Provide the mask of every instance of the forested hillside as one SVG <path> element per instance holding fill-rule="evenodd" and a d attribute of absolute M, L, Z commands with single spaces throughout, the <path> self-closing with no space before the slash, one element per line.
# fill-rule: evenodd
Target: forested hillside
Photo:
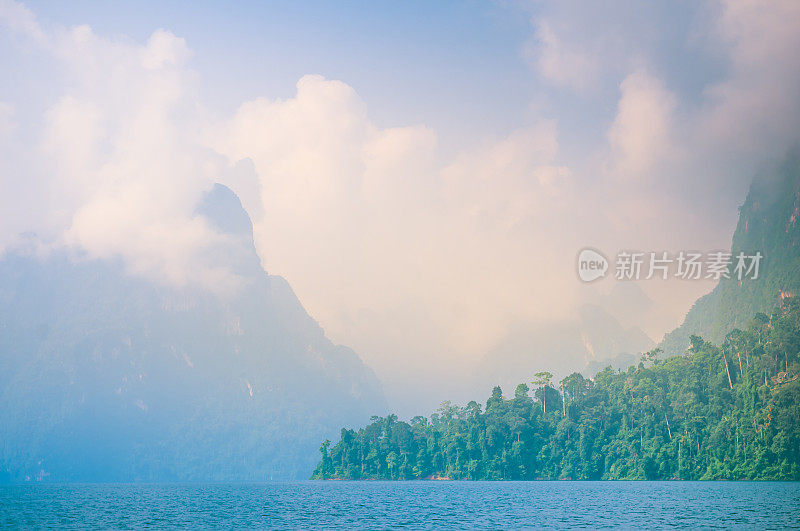
<path fill-rule="evenodd" d="M 642 362 L 624 372 L 605 369 L 589 380 L 576 373 L 555 384 L 548 373 L 538 373 L 531 382 L 518 384 L 512 397 L 505 397 L 497 386 L 484 406 L 472 400 L 464 408 L 445 402 L 430 418 L 414 417 L 408 424 L 393 416 L 372 418 L 372 423 L 358 431 L 343 429 L 337 445 L 325 440 L 320 449 L 322 457 L 312 477 L 318 479 L 462 479 L 485 480 L 580 479 L 723 479 L 800 480 L 800 305 L 797 298 L 787 298 L 770 316 L 759 314 L 743 329 L 730 332 L 718 346 L 693 335 L 689 352 L 659 361 L 656 350 L 645 355 Z"/>
<path fill-rule="evenodd" d="M 781 166 L 754 179 L 747 197 L 741 208 L 737 227 L 732 239 L 731 256 L 736 256 L 740 251 L 750 255 L 760 251 L 764 256 L 757 279 L 722 278 L 714 290 L 696 301 L 680 327 L 665 335 L 661 346 L 667 355 L 680 354 L 689 346 L 689 337 L 694 334 L 719 343 L 730 330 L 743 327 L 756 312 L 768 312 L 780 299 L 800 292 L 800 149 L 795 149 L 783 162 Z"/>

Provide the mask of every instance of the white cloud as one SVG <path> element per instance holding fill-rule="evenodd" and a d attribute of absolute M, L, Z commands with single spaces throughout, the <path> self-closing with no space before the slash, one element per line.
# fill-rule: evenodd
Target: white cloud
<path fill-rule="evenodd" d="M 800 114 L 800 58 L 800 4 L 791 0 L 778 1 L 767 4 L 745 0 L 729 0 L 721 3 L 719 15 L 714 21 L 709 39 L 714 45 L 724 49 L 728 64 L 728 75 L 707 87 L 705 104 L 692 125 L 704 150 L 727 157 L 733 152 L 736 166 L 745 161 L 764 161 L 781 156 L 788 146 L 798 141 L 797 119 Z"/>
<path fill-rule="evenodd" d="M 186 44 L 185 39 L 177 37 L 170 32 L 162 29 L 159 29 L 150 36 L 147 46 L 140 51 L 141 62 L 143 67 L 147 69 L 153 70 L 169 66 L 182 66 L 190 58 L 191 53 Z"/>
<path fill-rule="evenodd" d="M 637 68 L 626 74 L 621 83 L 616 115 L 607 130 L 608 145 L 604 148 L 605 176 L 612 183 L 624 183 L 628 187 L 620 195 L 627 196 L 628 214 L 670 217 L 677 223 L 687 223 L 686 227 L 673 227 L 676 235 L 704 233 L 703 239 L 710 244 L 716 236 L 725 246 L 736 219 L 736 208 L 742 201 L 753 175 L 784 157 L 787 151 L 800 140 L 796 124 L 800 114 L 800 57 L 793 51 L 800 48 L 800 8 L 796 2 L 775 2 L 766 7 L 762 3 L 735 0 L 718 3 L 712 11 L 695 14 L 705 33 L 698 37 L 696 28 L 689 39 L 698 52 L 718 57 L 720 74 L 709 78 L 695 96 L 674 92 L 668 88 L 670 78 L 675 85 L 685 84 L 680 72 L 670 72 L 650 57 L 651 68 Z M 652 73 L 656 68 L 662 73 L 657 77 Z"/>
<path fill-rule="evenodd" d="M 650 177 L 660 161 L 668 157 L 672 149 L 673 139 L 673 117 L 676 107 L 676 98 L 666 90 L 658 79 L 645 72 L 636 72 L 627 76 L 620 86 L 621 95 L 618 105 L 616 117 L 608 132 L 608 137 L 612 153 L 609 171 L 616 177 L 624 179 L 640 179 Z"/>
<path fill-rule="evenodd" d="M 350 87 L 340 81 L 328 81 L 319 76 L 307 75 L 297 83 L 297 96 L 287 101 L 260 99 L 244 103 L 230 122 L 215 135 L 214 146 L 233 160 L 250 157 L 262 181 L 264 203 L 268 216 L 278 218 L 283 213 L 296 213 L 311 221 L 322 214 L 335 215 L 337 210 L 346 209 L 353 193 L 358 191 L 363 170 L 362 149 L 369 136 L 375 133 L 367 122 L 365 106 Z"/>
<path fill-rule="evenodd" d="M 65 68 L 64 93 L 46 113 L 39 146 L 24 146 L 28 152 L 26 173 L 43 177 L 8 183 L 18 196 L 37 203 L 29 206 L 32 212 L 40 212 L 48 220 L 27 220 L 52 245 L 71 245 L 84 251 L 90 257 L 122 257 L 130 271 L 169 284 L 197 283 L 222 291 L 238 284 L 234 274 L 203 259 L 211 248 L 225 244 L 225 236 L 217 234 L 193 213 L 200 197 L 226 170 L 225 160 L 203 145 L 200 131 L 206 124 L 194 93 L 195 75 L 184 66 L 189 53 L 184 40 L 164 30 L 156 30 L 145 45 L 105 39 L 94 34 L 87 25 L 44 33 L 28 10 L 18 4 L 3 5 L 5 18 L 44 47 Z M 7 245 L 14 240 L 7 236 L 3 242 Z M 44 202 L 44 212 L 38 204 Z"/>
<path fill-rule="evenodd" d="M 13 117 L 14 109 L 10 104 L 0 101 L 0 142 L 8 143 L 12 135 L 16 128 L 16 123 Z"/>
<path fill-rule="evenodd" d="M 0 21 L 13 32 L 20 33 L 34 40 L 37 44 L 42 45 L 47 42 L 47 36 L 38 23 L 34 14 L 26 7 L 22 4 L 13 0 L 0 0 Z"/>
<path fill-rule="evenodd" d="M 257 243 L 269 271 L 286 275 L 303 302 L 334 339 L 348 342 L 398 385 L 425 363 L 434 375 L 458 362 L 468 351 L 474 357 L 504 334 L 510 319 L 554 319 L 568 312 L 576 286 L 571 276 L 564 276 L 564 267 L 571 262 L 576 242 L 544 226 L 570 223 L 572 175 L 566 166 L 556 163 L 559 148 L 555 121 L 542 121 L 463 151 L 453 161 L 441 161 L 434 132 L 423 125 L 380 129 L 369 120 L 364 103 L 349 85 L 316 76 L 306 76 L 298 82 L 296 96 L 283 100 L 259 99 L 242 104 L 233 118 L 218 128 L 213 145 L 233 161 L 251 159 L 260 180 L 264 215 L 255 219 Z M 549 301 L 545 304 L 531 304 L 531 300 Z"/>
<path fill-rule="evenodd" d="M 448 198 L 452 207 L 464 209 L 472 215 L 488 222 L 499 223 L 509 230 L 535 215 L 541 216 L 551 212 L 550 207 L 554 200 L 565 195 L 570 186 L 570 170 L 565 166 L 558 166 L 553 163 L 558 151 L 555 121 L 542 121 L 534 126 L 512 132 L 508 137 L 489 143 L 481 149 L 462 153 L 443 173 L 448 192 Z"/>
<path fill-rule="evenodd" d="M 593 86 L 597 79 L 599 67 L 597 58 L 577 46 L 570 47 L 570 43 L 562 40 L 546 20 L 536 21 L 535 41 L 526 48 L 526 54 L 533 63 L 542 77 L 555 86 L 571 88 L 577 92 L 584 92 Z"/>
<path fill-rule="evenodd" d="M 12 164 L 13 154 L 15 150 L 13 134 L 18 127 L 14 118 L 14 107 L 7 103 L 0 102 L 0 167 L 5 168 L 0 173 L 0 190 L 10 191 L 16 189 L 15 184 L 18 178 L 15 174 L 16 167 Z M 20 230 L 18 223 L 19 217 L 14 206 L 19 202 L 19 198 L 13 197 L 11 193 L 0 194 L 0 211 L 4 213 L 0 218 L 0 256 L 5 246 L 13 240 L 13 235 Z"/>

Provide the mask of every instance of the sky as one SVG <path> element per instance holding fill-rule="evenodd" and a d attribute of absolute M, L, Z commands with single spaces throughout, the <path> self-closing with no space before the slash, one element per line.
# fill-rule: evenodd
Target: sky
<path fill-rule="evenodd" d="M 66 246 L 92 258 L 122 258 L 129 273 L 170 285 L 189 285 L 223 294 L 238 287 L 234 273 L 202 263 L 203 251 L 221 237 L 193 213 L 199 197 L 216 181 L 235 189 L 254 222 L 256 245 L 267 272 L 284 276 L 332 340 L 353 347 L 381 378 L 390 399 L 402 413 L 450 397 L 513 328 L 569 322 L 581 304 L 611 290 L 613 278 L 586 285 L 577 278 L 575 263 L 579 250 L 591 246 L 612 258 L 621 250 L 666 251 L 727 249 L 751 178 L 775 165 L 797 141 L 800 107 L 800 4 L 792 1 L 646 2 L 236 2 L 0 2 L 0 251 L 15 247 L 22 233 L 36 232 L 45 243 L 40 251 Z M 655 342 L 679 323 L 694 300 L 713 287 L 713 281 L 640 281 L 656 310 L 635 321 Z M 544 352 L 533 352 L 543 369 L 559 362 Z"/>

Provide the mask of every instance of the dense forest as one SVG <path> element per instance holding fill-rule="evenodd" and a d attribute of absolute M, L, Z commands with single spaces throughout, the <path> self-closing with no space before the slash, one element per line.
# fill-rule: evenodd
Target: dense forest
<path fill-rule="evenodd" d="M 596 480 L 633 479 L 705 479 L 800 480 L 800 300 L 787 297 L 771 315 L 757 314 L 744 330 L 732 330 L 718 346 L 693 335 L 686 354 L 661 359 L 659 349 L 644 354 L 638 365 L 621 372 L 606 368 L 590 380 L 575 372 L 556 384 L 548 372 L 537 373 L 531 382 L 518 384 L 512 397 L 504 397 L 501 389 L 495 386 L 484 407 L 473 400 L 463 407 L 446 402 L 429 418 L 418 416 L 405 423 L 393 415 L 373 418 L 371 424 L 358 430 L 341 429 L 341 440 L 333 446 L 326 440 L 320 448 L 321 458 L 312 479 L 456 479 L 491 480 L 574 479 Z"/>

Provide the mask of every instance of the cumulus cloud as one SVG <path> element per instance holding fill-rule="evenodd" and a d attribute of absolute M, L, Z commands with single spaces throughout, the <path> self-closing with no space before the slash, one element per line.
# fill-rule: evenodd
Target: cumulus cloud
<path fill-rule="evenodd" d="M 547 21 L 542 20 L 536 23 L 535 41 L 527 49 L 527 54 L 543 78 L 557 86 L 570 88 L 578 92 L 583 92 L 589 89 L 595 82 L 598 74 L 598 64 L 591 54 L 577 47 L 571 48 L 558 36 Z"/>
<path fill-rule="evenodd" d="M 152 34 L 149 39 L 146 47 L 142 48 L 139 53 L 141 64 L 145 69 L 155 70 L 169 66 L 181 66 L 188 60 L 191 55 L 190 51 L 184 39 L 177 37 L 170 32 L 162 29 L 159 29 Z"/>
<path fill-rule="evenodd" d="M 195 75 L 184 66 L 189 54 L 185 41 L 164 30 L 156 30 L 144 45 L 99 37 L 87 25 L 45 33 L 28 10 L 18 4 L 4 4 L 4 15 L 23 36 L 32 38 L 65 67 L 64 93 L 45 113 L 42 130 L 37 133 L 41 140 L 23 171 L 41 176 L 36 188 L 45 195 L 47 223 L 33 222 L 37 232 L 52 245 L 69 245 L 94 258 L 122 257 L 131 272 L 173 285 L 196 283 L 224 291 L 236 285 L 237 279 L 226 269 L 205 264 L 202 258 L 208 249 L 226 240 L 193 213 L 201 194 L 219 178 L 227 165 L 224 159 L 204 145 L 199 132 L 205 124 L 195 96 Z M 23 197 L 27 188 L 25 179 L 8 184 Z"/>
<path fill-rule="evenodd" d="M 263 214 L 255 220 L 256 239 L 268 270 L 286 275 L 300 297 L 335 339 L 346 341 L 382 370 L 395 375 L 391 382 L 399 386 L 425 363 L 436 376 L 445 368 L 466 371 L 472 365 L 461 363 L 466 351 L 473 358 L 504 334 L 510 318 L 537 318 L 551 320 L 567 313 L 576 291 L 572 277 L 564 275 L 564 264 L 571 262 L 575 241 L 543 227 L 568 222 L 572 182 L 569 167 L 556 162 L 559 150 L 556 121 L 544 120 L 466 149 L 448 162 L 437 153 L 437 135 L 424 125 L 380 128 L 370 121 L 365 104 L 350 85 L 316 76 L 306 76 L 297 83 L 297 93 L 289 99 L 258 99 L 242 104 L 233 118 L 218 126 L 212 145 L 232 161 L 251 160 L 260 180 Z M 547 305 L 530 304 L 532 299 L 547 300 Z"/>
<path fill-rule="evenodd" d="M 13 0 L 0 0 L 0 19 L 8 29 L 14 32 L 22 34 L 32 39 L 39 45 L 45 45 L 49 39 L 40 26 L 35 16 L 27 7 L 20 3 Z"/>
<path fill-rule="evenodd" d="M 796 125 L 800 112 L 800 58 L 791 51 L 800 47 L 800 9 L 795 2 L 774 2 L 768 7 L 745 1 L 733 0 L 715 4 L 712 10 L 694 13 L 695 29 L 684 37 L 687 46 L 713 61 L 717 74 L 700 79 L 699 89 L 689 93 L 676 88 L 687 84 L 683 70 L 672 70 L 654 54 L 646 60 L 647 66 L 633 69 L 621 77 L 615 118 L 607 129 L 604 152 L 606 179 L 639 188 L 626 190 L 631 207 L 647 203 L 647 208 L 661 216 L 669 215 L 702 227 L 707 245 L 713 240 L 713 234 L 733 225 L 736 211 L 754 174 L 778 160 L 800 140 Z M 651 204 L 643 194 L 659 196 L 658 204 Z M 622 36 L 636 44 L 634 33 Z M 707 219 L 698 218 L 701 204 Z M 677 228 L 676 235 L 689 231 Z M 687 187 L 696 193 L 686 194 Z"/>
<path fill-rule="evenodd" d="M 530 127 L 514 131 L 505 138 L 488 143 L 480 149 L 463 153 L 442 171 L 451 208 L 465 210 L 469 215 L 486 223 L 498 223 L 505 229 L 512 229 L 527 221 L 533 216 L 545 216 L 552 212 L 553 202 L 564 198 L 570 187 L 570 171 L 568 167 L 554 164 L 558 150 L 557 129 L 554 121 L 547 120 Z"/>
<path fill-rule="evenodd" d="M 14 108 L 8 103 L 0 102 L 0 162 L 6 171 L 0 172 L 0 190 L 12 190 L 15 182 L 18 177 L 15 173 L 16 168 L 12 168 L 12 160 L 14 151 L 13 136 L 17 126 L 14 116 Z M 0 210 L 6 214 L 0 217 L 0 252 L 14 238 L 11 236 L 22 229 L 18 224 L 20 217 L 13 207 L 20 199 L 9 194 L 0 194 Z"/>
<path fill-rule="evenodd" d="M 620 86 L 621 93 L 616 117 L 608 132 L 608 137 L 612 154 L 610 172 L 631 179 L 640 178 L 651 175 L 659 161 L 669 156 L 673 141 L 672 137 L 673 117 L 676 106 L 676 99 L 663 85 L 659 80 L 644 72 L 634 72 L 624 79 Z"/>
<path fill-rule="evenodd" d="M 722 151 L 735 152 L 736 164 L 775 156 L 789 144 L 798 141 L 797 118 L 800 113 L 800 58 L 796 52 L 800 45 L 800 4 L 789 0 L 775 1 L 766 6 L 760 3 L 743 0 L 730 0 L 721 3 L 718 14 L 712 24 L 713 30 L 707 38 L 711 44 L 723 50 L 727 63 L 728 75 L 706 87 L 704 104 L 692 126 L 704 147 L 716 154 Z"/>

